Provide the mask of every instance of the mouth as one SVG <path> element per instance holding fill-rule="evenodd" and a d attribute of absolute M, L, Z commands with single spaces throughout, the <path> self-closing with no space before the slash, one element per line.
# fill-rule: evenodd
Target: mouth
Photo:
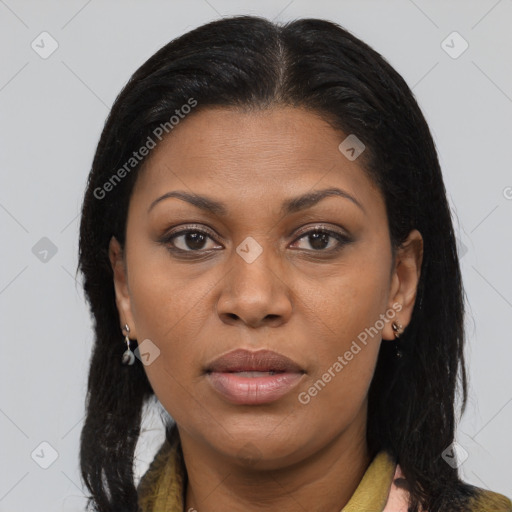
<path fill-rule="evenodd" d="M 204 369 L 208 381 L 216 392 L 224 399 L 231 403 L 241 405 L 253 405 L 271 403 L 283 397 L 299 384 L 306 372 L 299 365 L 289 358 L 273 351 L 261 350 L 256 352 L 240 349 L 231 352 L 215 360 Z"/>

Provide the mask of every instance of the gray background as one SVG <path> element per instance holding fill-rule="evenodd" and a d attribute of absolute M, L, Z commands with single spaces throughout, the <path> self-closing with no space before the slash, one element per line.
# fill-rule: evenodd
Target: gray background
<path fill-rule="evenodd" d="M 1 436 L 0 511 L 82 511 L 85 503 L 78 471 L 78 441 L 83 420 L 85 389 L 92 334 L 91 323 L 79 282 L 75 282 L 79 210 L 87 176 L 102 126 L 114 99 L 131 74 L 160 47 L 178 35 L 222 15 L 252 13 L 283 21 L 300 17 L 318 17 L 336 21 L 375 48 L 399 71 L 413 90 L 428 121 L 437 145 L 458 235 L 468 304 L 468 353 L 471 384 L 469 407 L 458 429 L 458 442 L 469 455 L 460 468 L 467 482 L 512 496 L 511 469 L 512 383 L 509 375 L 512 350 L 509 321 L 512 314 L 512 249 L 510 223 L 512 215 L 512 175 L 510 167 L 512 96 L 512 0 L 450 1 L 403 0 L 391 1 L 328 1 L 284 0 L 258 1 L 192 0 L 188 2 L 77 0 L 63 2 L 0 0 L 0 113 L 1 231 L 0 302 L 2 332 L 0 386 L 0 428 Z M 145 470 L 164 434 L 153 411 L 138 449 L 137 476 Z M 49 50 L 51 41 L 38 36 L 45 30 L 58 42 L 58 49 L 45 60 L 31 46 L 33 41 Z M 464 53 L 453 58 L 463 48 L 462 41 L 449 35 L 456 30 L 470 45 Z"/>

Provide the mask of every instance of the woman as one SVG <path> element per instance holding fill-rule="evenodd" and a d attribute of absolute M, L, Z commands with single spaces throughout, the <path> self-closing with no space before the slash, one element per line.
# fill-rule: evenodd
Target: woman
<path fill-rule="evenodd" d="M 512 503 L 504 496 L 467 485 L 459 479 L 454 445 L 455 395 L 459 380 L 465 404 L 466 384 L 463 351 L 463 289 L 450 213 L 436 151 L 426 121 L 404 80 L 379 54 L 336 24 L 316 19 L 299 20 L 280 26 L 258 17 L 239 16 L 208 23 L 167 44 L 137 70 L 116 100 L 99 141 L 84 200 L 80 236 L 80 267 L 95 323 L 95 341 L 88 382 L 87 416 L 81 435 L 81 474 L 91 493 L 90 505 L 99 511 L 313 510 L 318 511 L 511 511 Z M 155 397 L 167 412 L 166 439 L 136 488 L 132 466 L 144 404 Z"/>

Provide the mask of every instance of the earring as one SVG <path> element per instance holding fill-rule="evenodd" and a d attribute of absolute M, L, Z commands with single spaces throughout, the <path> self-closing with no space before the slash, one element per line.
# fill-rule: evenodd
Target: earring
<path fill-rule="evenodd" d="M 126 332 L 125 337 L 125 341 L 127 346 L 127 350 L 123 353 L 121 361 L 123 365 L 133 365 L 133 364 L 135 360 L 135 356 L 133 352 L 131 351 L 130 346 L 130 340 L 128 336 L 130 329 L 128 325 L 129 324 L 125 324 L 123 331 Z"/>
<path fill-rule="evenodd" d="M 403 326 L 397 322 L 393 322 L 392 324 L 392 328 L 394 332 L 395 338 L 395 339 L 399 340 L 398 339 L 403 332 Z M 400 342 L 396 340 L 396 357 L 400 359 L 403 355 L 403 353 L 400 349 Z"/>
<path fill-rule="evenodd" d="M 395 336 L 395 338 L 399 338 L 401 336 L 399 335 L 403 333 L 403 327 L 401 324 L 397 324 L 397 322 L 393 322 L 392 324 L 392 328 L 394 332 Z"/>

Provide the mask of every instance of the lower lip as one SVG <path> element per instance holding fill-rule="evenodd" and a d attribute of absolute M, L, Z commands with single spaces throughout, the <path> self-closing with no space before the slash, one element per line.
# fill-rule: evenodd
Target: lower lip
<path fill-rule="evenodd" d="M 208 380 L 215 390 L 221 394 L 227 400 L 235 404 L 240 404 L 253 405 L 274 402 L 288 393 L 297 385 L 304 375 L 303 373 L 280 373 L 273 375 L 267 375 L 259 377 L 248 377 L 240 376 L 235 373 L 225 373 L 213 372 L 207 374 Z"/>

